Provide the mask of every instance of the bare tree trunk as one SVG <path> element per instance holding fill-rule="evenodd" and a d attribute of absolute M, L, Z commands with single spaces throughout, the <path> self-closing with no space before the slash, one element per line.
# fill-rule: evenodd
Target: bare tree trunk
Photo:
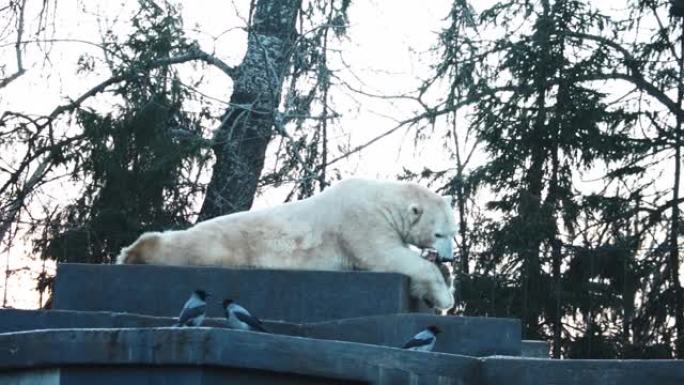
<path fill-rule="evenodd" d="M 248 210 L 252 205 L 258 182 L 264 163 L 266 149 L 273 135 L 274 119 L 280 101 L 283 82 L 290 60 L 293 44 L 296 37 L 296 17 L 300 9 L 301 0 L 258 0 L 255 4 L 255 8 L 250 27 L 247 51 L 234 80 L 234 89 L 231 98 L 231 105 L 224 116 L 221 126 L 215 134 L 213 150 L 217 158 L 199 217 L 202 220 L 238 211 Z"/>

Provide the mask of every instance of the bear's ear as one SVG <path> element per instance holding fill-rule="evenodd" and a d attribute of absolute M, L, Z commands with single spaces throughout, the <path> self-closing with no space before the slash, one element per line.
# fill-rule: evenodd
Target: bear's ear
<path fill-rule="evenodd" d="M 423 212 L 423 209 L 419 205 L 414 203 L 409 206 L 409 216 L 411 219 L 411 224 L 414 224 L 418 222 Z"/>

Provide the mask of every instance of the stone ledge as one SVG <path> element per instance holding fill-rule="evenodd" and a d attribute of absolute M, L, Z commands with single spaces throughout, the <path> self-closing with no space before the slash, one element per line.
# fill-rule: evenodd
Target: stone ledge
<path fill-rule="evenodd" d="M 534 340 L 521 340 L 521 349 L 520 356 L 526 357 L 543 358 L 550 358 L 551 356 L 550 351 L 551 345 L 548 341 Z"/>
<path fill-rule="evenodd" d="M 684 384 L 684 361 L 680 360 L 577 360 L 569 359 L 565 360 L 509 357 L 488 357 L 482 359 L 481 375 L 483 384 L 527 385 L 532 384 L 577 385 L 679 385 Z"/>
<path fill-rule="evenodd" d="M 438 353 L 423 353 L 350 342 L 331 341 L 211 328 L 157 328 L 153 329 L 70 329 L 21 332 L 0 334 L 0 382 L 14 384 L 80 385 L 97 383 L 103 385 L 144 383 L 150 385 L 177 383 L 204 385 L 216 385 L 232 381 L 246 385 L 271 383 L 312 384 L 366 383 L 381 385 L 400 384 L 451 385 L 519 385 L 542 384 L 567 385 L 672 385 L 684 383 L 684 361 L 670 360 L 556 360 L 497 356 L 485 358 L 477 358 Z"/>
<path fill-rule="evenodd" d="M 394 314 L 390 315 L 377 316 L 304 324 L 300 335 L 312 338 L 327 339 L 338 339 L 348 341 L 400 347 L 414 334 L 431 324 L 438 325 L 443 331 L 438 338 L 434 351 L 455 354 L 474 356 L 505 355 L 519 356 L 521 352 L 521 328 L 519 320 L 499 318 L 443 316 L 424 314 Z"/>
<path fill-rule="evenodd" d="M 0 385 L 119 385 L 123 384 L 132 385 L 223 385 L 227 384 L 262 385 L 270 384 L 289 385 L 335 385 L 364 384 L 368 383 L 346 380 L 336 380 L 317 377 L 252 370 L 245 370 L 230 368 L 203 367 L 163 366 L 95 366 L 89 367 L 74 366 L 70 367 L 47 369 L 37 369 L 0 372 Z"/>
<path fill-rule="evenodd" d="M 213 294 L 208 307 L 208 316 L 219 317 L 223 314 L 220 303 L 224 297 L 232 297 L 263 319 L 278 320 L 293 322 L 310 322 L 417 311 L 420 307 L 409 297 L 407 276 L 391 273 L 245 269 L 231 269 L 212 267 L 203 267 L 139 265 L 58 264 L 54 298 L 54 308 L 61 310 L 102 311 L 126 312 L 159 316 L 176 316 L 190 293 L 197 288 L 203 288 Z"/>
<path fill-rule="evenodd" d="M 266 327 L 274 333 L 279 334 L 329 340 L 348 341 L 392 347 L 400 347 L 409 338 L 419 330 L 430 324 L 438 324 L 444 331 L 435 347 L 436 352 L 474 356 L 501 355 L 520 355 L 520 322 L 513 319 L 442 316 L 423 314 L 396 314 L 303 324 L 271 321 L 264 320 Z M 167 327 L 176 322 L 174 318 L 123 313 L 70 311 L 52 310 L 48 311 L 14 310 L 0 310 L 0 332 L 10 332 L 43 329 L 86 328 L 131 328 Z M 204 326 L 225 328 L 225 321 L 221 318 L 206 318 Z"/>
<path fill-rule="evenodd" d="M 271 373 L 274 383 L 282 374 L 308 376 L 315 378 L 361 382 L 384 385 L 406 383 L 435 384 L 478 384 L 478 358 L 436 353 L 425 353 L 349 342 L 329 341 L 278 335 L 211 328 L 158 328 L 153 329 L 69 329 L 32 331 L 0 334 L 0 372 L 12 371 L 14 376 L 25 375 L 27 370 L 34 371 L 48 368 L 129 367 L 184 367 L 234 369 L 257 371 L 263 374 Z"/>

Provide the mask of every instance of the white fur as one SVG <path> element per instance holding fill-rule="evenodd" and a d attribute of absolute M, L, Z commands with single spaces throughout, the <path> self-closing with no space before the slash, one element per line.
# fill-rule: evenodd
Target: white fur
<path fill-rule="evenodd" d="M 409 248 L 409 244 L 422 248 L 433 247 L 450 253 L 450 244 L 445 247 L 445 237 L 450 241 L 456 231 L 452 209 L 442 197 L 417 184 L 359 179 L 348 179 L 310 198 L 270 208 L 232 214 L 214 218 L 197 224 L 187 230 L 145 233 L 129 247 L 124 248 L 117 259 L 117 263 L 145 263 L 175 265 L 217 265 L 221 266 L 319 270 L 363 270 L 401 273 L 411 277 L 412 295 L 427 300 L 442 309 L 453 307 L 453 297 L 438 268 Z"/>

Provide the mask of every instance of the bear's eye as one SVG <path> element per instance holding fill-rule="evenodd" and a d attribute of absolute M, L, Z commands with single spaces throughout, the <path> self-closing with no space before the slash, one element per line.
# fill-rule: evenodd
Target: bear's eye
<path fill-rule="evenodd" d="M 439 233 L 435 233 L 434 236 L 437 238 L 443 238 L 445 237 L 444 234 Z"/>

